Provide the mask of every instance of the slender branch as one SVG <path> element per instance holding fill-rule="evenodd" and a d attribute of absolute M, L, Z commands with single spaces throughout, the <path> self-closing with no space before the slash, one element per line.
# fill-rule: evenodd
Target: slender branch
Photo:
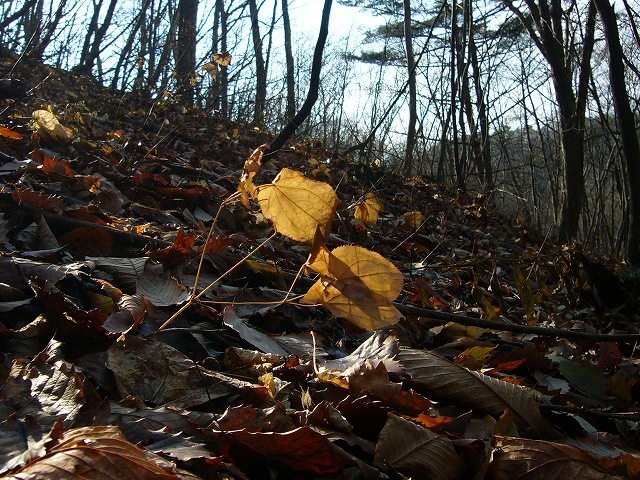
<path fill-rule="evenodd" d="M 277 136 L 264 154 L 265 159 L 275 156 L 297 129 L 306 119 L 309 115 L 313 106 L 318 98 L 320 81 L 320 75 L 322 64 L 322 57 L 324 48 L 328 34 L 328 30 L 332 0 L 325 0 L 323 10 L 321 24 L 315 49 L 313 58 L 309 88 L 306 100 L 298 112 Z"/>
<path fill-rule="evenodd" d="M 534 326 L 517 325 L 498 322 L 456 314 L 426 309 L 403 304 L 393 303 L 402 313 L 417 316 L 424 317 L 439 323 L 445 323 L 452 322 L 467 326 L 472 326 L 501 331 L 507 331 L 516 333 L 565 338 L 574 340 L 604 342 L 640 342 L 640 334 L 596 334 L 563 329 Z"/>

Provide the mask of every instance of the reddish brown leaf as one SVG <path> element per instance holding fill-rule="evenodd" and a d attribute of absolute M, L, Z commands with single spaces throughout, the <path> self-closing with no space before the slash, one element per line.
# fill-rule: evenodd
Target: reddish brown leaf
<path fill-rule="evenodd" d="M 90 256 L 110 256 L 115 240 L 110 233 L 98 228 L 90 227 L 79 227 L 59 237 L 59 242 L 63 245 L 69 246 L 77 256 L 81 257 Z"/>
<path fill-rule="evenodd" d="M 163 264 L 168 267 L 176 266 L 184 261 L 194 245 L 198 237 L 197 233 L 186 234 L 181 228 L 178 232 L 173 244 L 169 247 L 162 249 L 148 252 L 148 255 L 153 259 Z"/>
<path fill-rule="evenodd" d="M 32 190 L 31 187 L 27 189 L 16 189 L 12 194 L 13 198 L 21 203 L 25 203 L 31 206 L 47 211 L 51 211 L 61 213 L 65 207 L 63 200 L 59 197 L 41 192 Z"/>
<path fill-rule="evenodd" d="M 233 460 L 238 454 L 233 447 L 238 447 L 242 450 L 245 449 L 264 460 L 285 466 L 295 471 L 320 475 L 335 475 L 342 471 L 345 465 L 345 461 L 333 451 L 328 441 L 320 434 L 308 427 L 301 427 L 287 433 L 253 433 L 243 430 L 228 432 L 224 438 L 224 455 Z"/>

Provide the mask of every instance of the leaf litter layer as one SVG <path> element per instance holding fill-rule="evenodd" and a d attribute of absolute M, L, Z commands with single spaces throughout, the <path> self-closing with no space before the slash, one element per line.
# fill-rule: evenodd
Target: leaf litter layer
<path fill-rule="evenodd" d="M 403 179 L 356 159 L 333 157 L 310 143 L 296 144 L 262 165 L 262 148 L 270 134 L 162 99 L 155 101 L 98 88 L 91 80 L 38 64 L 16 72 L 35 92 L 25 100 L 3 103 L 0 118 L 0 338 L 3 355 L 0 396 L 0 474 L 7 478 L 357 478 L 537 478 L 640 478 L 638 325 L 636 277 L 628 266 L 600 263 L 578 248 L 553 244 L 518 220 L 495 215 L 487 198 L 445 189 L 424 178 Z M 1 67 L 7 71 L 14 61 L 8 55 Z"/>

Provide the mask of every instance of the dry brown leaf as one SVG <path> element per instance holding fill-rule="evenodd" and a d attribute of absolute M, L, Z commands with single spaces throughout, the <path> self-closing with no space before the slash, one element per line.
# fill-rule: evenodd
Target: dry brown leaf
<path fill-rule="evenodd" d="M 275 229 L 280 233 L 294 240 L 312 244 L 318 228 L 324 238 L 328 233 L 338 205 L 338 198 L 332 187 L 326 183 L 309 179 L 297 171 L 285 168 L 278 175 L 271 184 L 259 186 L 257 196 L 264 216 L 273 222 Z"/>
<path fill-rule="evenodd" d="M 241 201 L 246 208 L 250 208 L 249 199 L 255 197 L 256 191 L 256 187 L 252 181 L 260 170 L 264 153 L 268 145 L 264 144 L 254 150 L 250 157 L 246 160 L 244 165 L 243 170 L 238 187 L 238 191 L 242 194 Z"/>
<path fill-rule="evenodd" d="M 40 131 L 44 132 L 57 140 L 64 141 L 70 141 L 74 136 L 74 132 L 60 123 L 55 115 L 46 110 L 37 110 L 33 112 L 32 116 L 35 121 L 35 128 Z"/>
<path fill-rule="evenodd" d="M 214 80 L 217 79 L 218 75 L 218 67 L 216 63 L 212 62 L 206 62 L 202 67 Z"/>
<path fill-rule="evenodd" d="M 213 58 L 215 62 L 221 66 L 225 66 L 225 67 L 230 65 L 232 59 L 232 55 L 228 52 L 223 52 L 225 53 L 218 54 L 214 54 Z"/>
<path fill-rule="evenodd" d="M 402 315 L 391 303 L 401 292 L 404 280 L 402 275 L 392 263 L 377 253 L 358 246 L 341 246 L 328 253 L 322 245 L 309 266 L 321 274 L 322 278 L 313 285 L 302 300 L 302 303 L 311 304 L 318 303 L 323 305 L 335 315 L 341 316 L 362 328 L 370 331 L 399 322 Z"/>
<path fill-rule="evenodd" d="M 559 478 L 566 480 L 622 480 L 622 477 L 609 473 L 584 451 L 575 446 L 529 439 L 506 437 L 497 437 L 497 442 L 488 472 L 487 479 L 492 480 L 546 479 Z"/>
<path fill-rule="evenodd" d="M 380 434 L 376 448 L 375 460 L 377 464 L 390 466 L 395 470 L 410 478 L 427 478 L 433 480 L 453 480 L 461 478 L 464 468 L 464 463 L 453 447 L 453 443 L 448 439 L 400 417 L 390 413 L 387 422 Z"/>
<path fill-rule="evenodd" d="M 73 429 L 64 433 L 58 438 L 53 438 L 46 444 L 47 454 L 38 458 L 12 474 L 1 478 L 6 479 L 45 479 L 78 480 L 88 478 L 107 480 L 133 480 L 176 479 L 180 477 L 172 474 L 170 465 L 164 468 L 154 461 L 150 453 L 146 453 L 127 440 L 116 426 L 94 426 Z"/>
<path fill-rule="evenodd" d="M 354 215 L 356 219 L 360 220 L 368 226 L 374 225 L 377 221 L 380 212 L 384 211 L 384 207 L 380 201 L 377 198 L 374 193 L 370 192 L 365 195 L 364 201 L 357 206 Z"/>
<path fill-rule="evenodd" d="M 445 359 L 434 353 L 426 351 L 409 349 L 401 349 L 397 359 L 405 369 L 409 379 L 407 383 L 417 391 L 430 398 L 464 406 L 499 417 L 507 408 L 513 412 L 515 422 L 520 427 L 529 427 L 541 435 L 554 436 L 558 434 L 541 414 L 535 394 L 532 390 L 469 370 Z"/>

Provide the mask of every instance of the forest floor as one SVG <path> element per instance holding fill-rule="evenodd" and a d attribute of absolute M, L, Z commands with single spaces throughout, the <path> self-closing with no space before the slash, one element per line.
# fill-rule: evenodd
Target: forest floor
<path fill-rule="evenodd" d="M 576 246 L 557 245 L 519 220 L 497 214 L 485 196 L 452 191 L 421 178 L 403 179 L 383 169 L 332 155 L 312 142 L 292 144 L 261 166 L 256 148 L 272 139 L 272 134 L 198 110 L 184 108 L 169 97 L 154 102 L 105 89 L 93 80 L 3 54 L 0 77 L 20 79 L 30 91 L 27 97 L 0 101 L 0 421 L 0 473 L 3 478 L 126 479 L 169 478 L 273 479 L 314 478 L 544 479 L 562 477 L 568 479 L 640 478 L 640 352 L 639 277 L 629 265 L 598 261 Z M 330 211 L 322 221 L 313 213 L 327 204 Z M 246 205 L 236 200 L 239 185 L 247 192 Z M 318 222 L 317 230 L 304 231 L 309 217 Z"/>

